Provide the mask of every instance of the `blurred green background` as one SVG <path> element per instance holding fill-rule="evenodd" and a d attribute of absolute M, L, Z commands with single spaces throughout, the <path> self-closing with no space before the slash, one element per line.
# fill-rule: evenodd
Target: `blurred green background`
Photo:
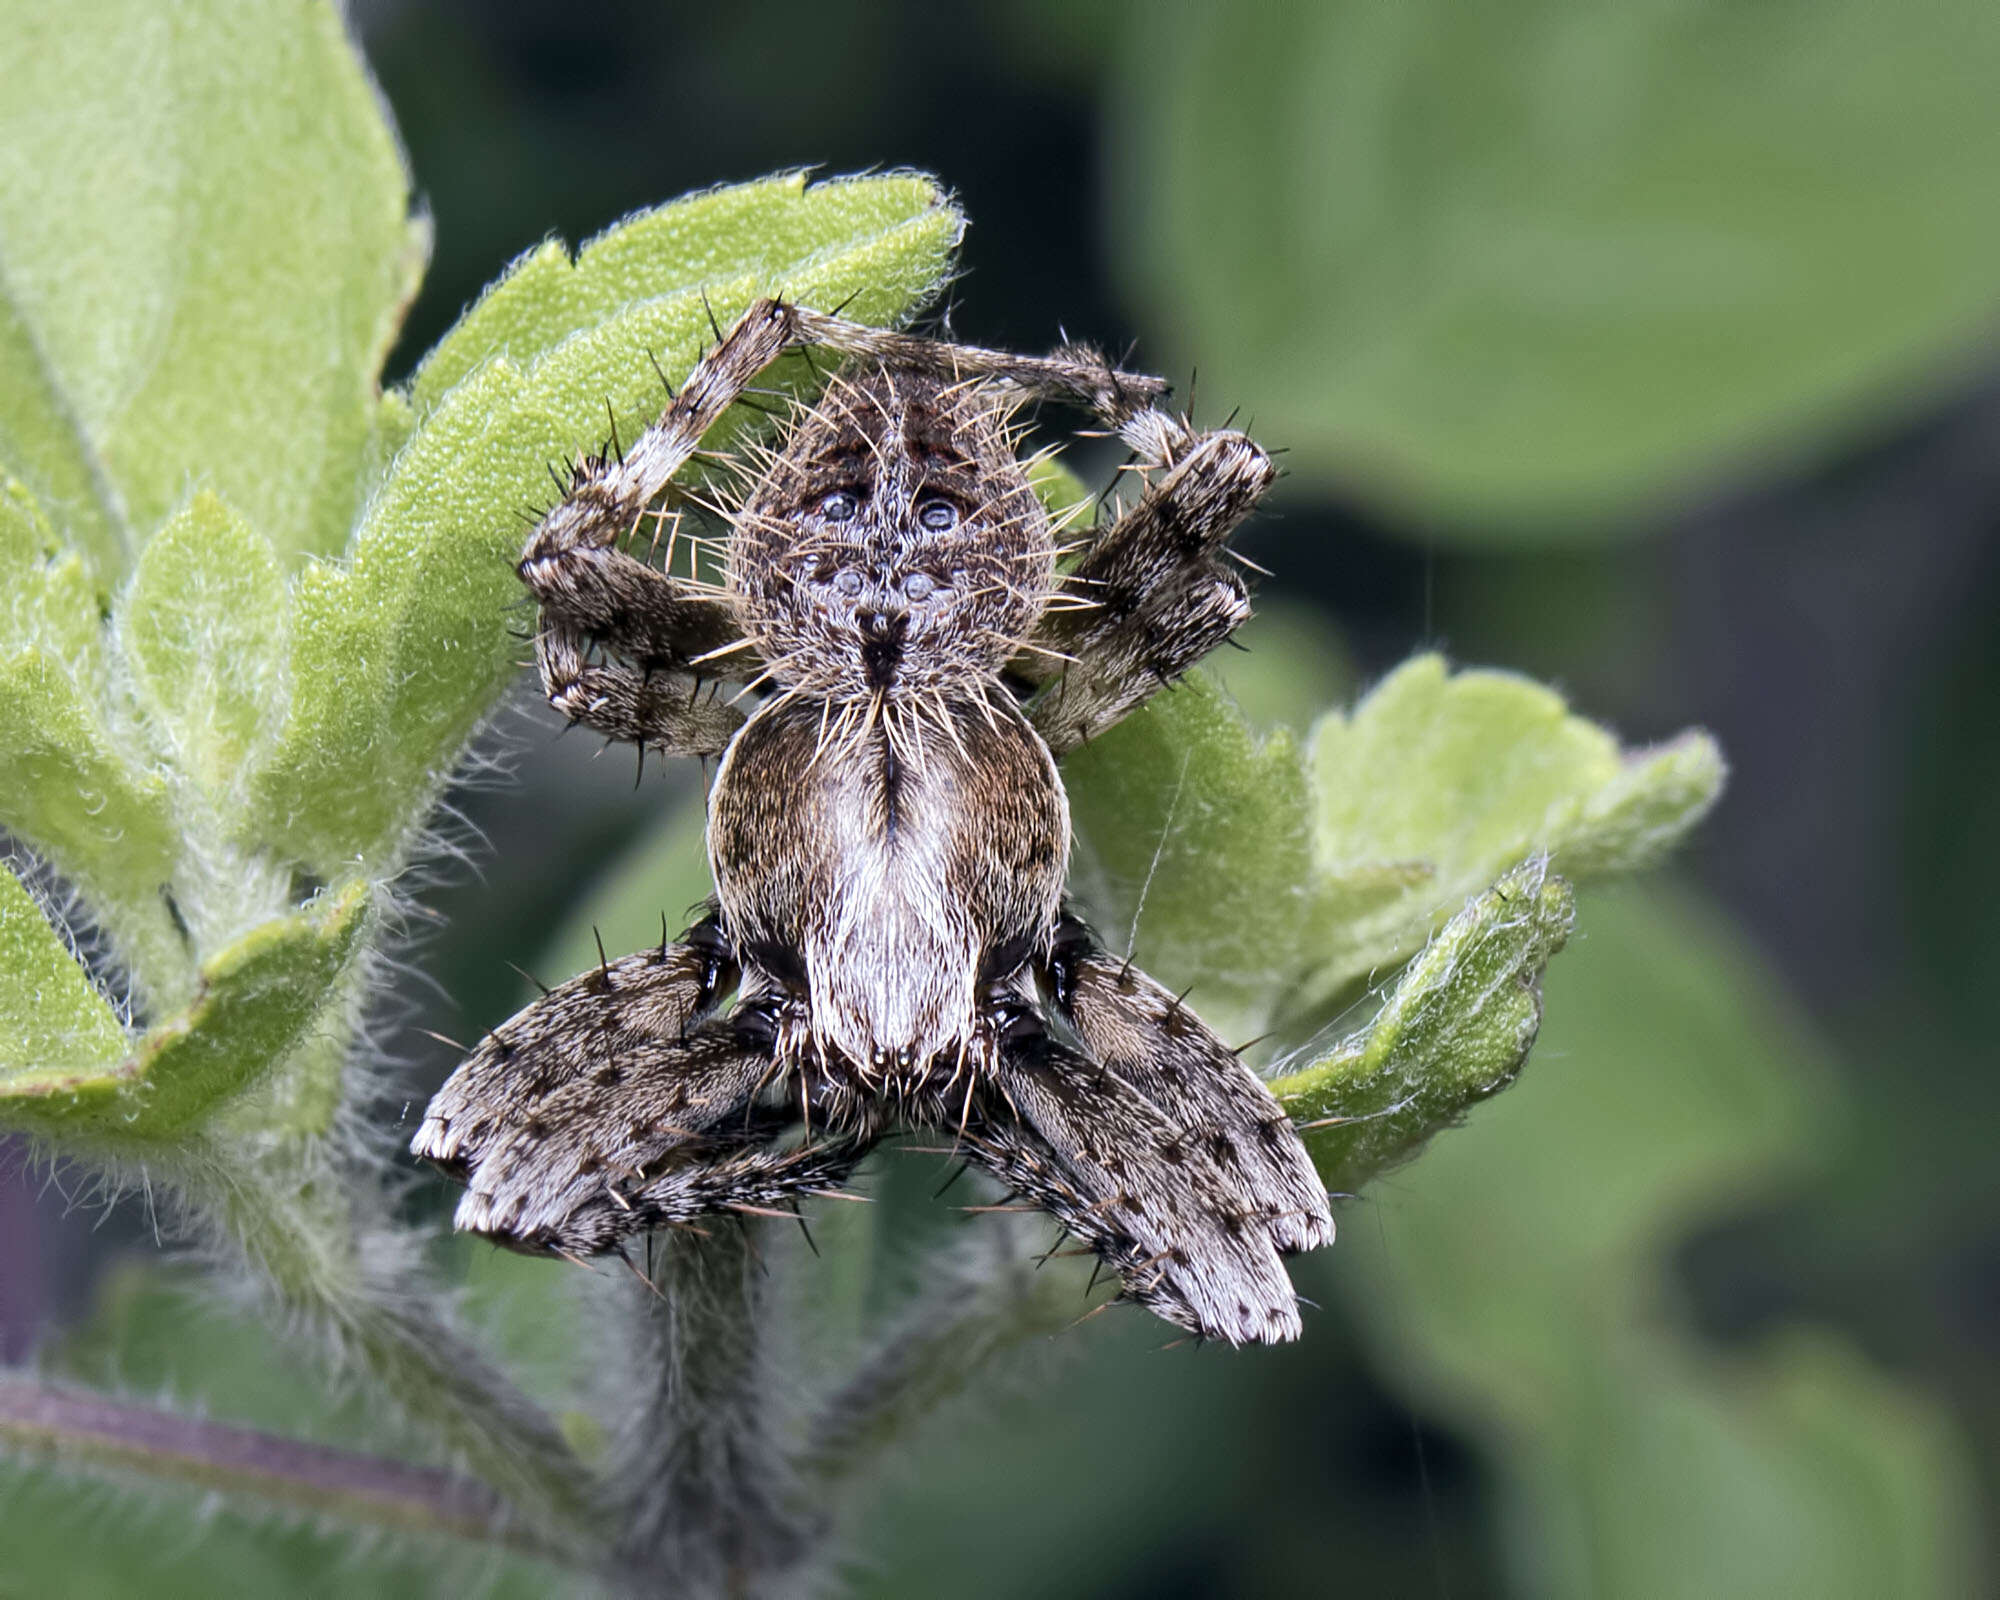
<path fill-rule="evenodd" d="M 1522 1084 L 1342 1213 L 1342 1245 L 1298 1268 L 1318 1311 L 1301 1346 L 1251 1354 L 1174 1350 L 1144 1317 L 1099 1317 L 936 1427 L 868 1520 L 858 1593 L 1005 1596 L 1967 1594 L 2000 1567 L 2000 1178 L 1992 993 L 2000 968 L 2000 382 L 2000 13 L 1989 3 L 1363 3 L 869 5 L 359 0 L 350 8 L 436 222 L 436 258 L 394 364 L 403 373 L 510 258 L 551 231 L 574 241 L 679 191 L 795 165 L 926 167 L 957 189 L 972 220 L 950 322 L 961 338 L 1037 349 L 1067 328 L 1174 376 L 1208 421 L 1237 408 L 1291 470 L 1243 547 L 1277 575 L 1227 682 L 1257 719 L 1300 722 L 1423 646 L 1550 680 L 1634 743 L 1705 725 L 1735 763 L 1729 795 L 1671 875 L 1582 900 L 1579 940 L 1550 969 L 1547 1028 Z M 671 919 L 694 896 L 689 770 L 645 777 L 556 730 L 524 697 L 500 730 L 515 775 L 468 786 L 459 806 L 491 845 L 425 897 L 447 920 L 420 951 L 401 1049 L 434 1077 L 450 1062 L 414 1025 L 479 1030 L 522 999 L 508 961 L 565 972 L 560 928 L 636 869 Z M 24 1172 L 0 1185 L 0 1353 L 15 1356 L 99 1306 L 135 1218 L 100 1229 Z M 905 1158 L 877 1183 L 920 1213 L 938 1174 Z"/>

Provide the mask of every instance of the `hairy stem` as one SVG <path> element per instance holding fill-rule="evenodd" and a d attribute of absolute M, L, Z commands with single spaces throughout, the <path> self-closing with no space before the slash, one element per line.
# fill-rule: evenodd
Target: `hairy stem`
<path fill-rule="evenodd" d="M 319 1143 L 286 1140 L 251 1161 L 216 1162 L 183 1174 L 182 1192 L 205 1221 L 246 1261 L 278 1309 L 327 1341 L 336 1359 L 393 1401 L 402 1418 L 433 1439 L 500 1495 L 511 1519 L 525 1523 L 539 1545 L 587 1554 L 603 1527 L 595 1480 L 545 1414 L 513 1386 L 459 1330 L 442 1299 L 422 1282 L 419 1244 L 373 1211 L 378 1191 L 341 1169 Z"/>
<path fill-rule="evenodd" d="M 1031 1340 L 1057 1334 L 1089 1309 L 1077 1293 L 1077 1275 L 1061 1270 L 1062 1262 L 1037 1270 L 1048 1241 L 1039 1219 L 993 1215 L 924 1262 L 919 1287 L 877 1335 L 851 1376 L 823 1400 L 814 1419 L 802 1461 L 807 1480 L 820 1496 L 841 1496 L 858 1486 L 897 1441 L 965 1390 L 989 1363 Z"/>
<path fill-rule="evenodd" d="M 25 1456 L 44 1458 L 57 1467 L 140 1474 L 185 1489 L 251 1496 L 283 1507 L 383 1529 L 505 1543 L 531 1554 L 547 1554 L 547 1547 L 518 1528 L 507 1529 L 503 1504 L 489 1488 L 450 1473 L 96 1396 L 35 1380 L 0 1377 L 0 1444 Z"/>
<path fill-rule="evenodd" d="M 630 1286 L 640 1302 L 629 1371 L 642 1387 L 625 1401 L 630 1422 L 620 1444 L 615 1480 L 623 1492 L 621 1560 L 634 1585 L 695 1600 L 771 1594 L 811 1554 L 818 1531 L 804 1512 L 779 1427 L 781 1384 L 768 1342 L 770 1296 L 758 1250 L 759 1225 L 718 1222 L 703 1235 L 670 1233 L 657 1238 L 649 1268 L 652 1291 Z"/>

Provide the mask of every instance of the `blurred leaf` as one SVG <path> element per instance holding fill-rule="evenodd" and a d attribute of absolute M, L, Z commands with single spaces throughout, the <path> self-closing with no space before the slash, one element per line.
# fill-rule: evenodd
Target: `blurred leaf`
<path fill-rule="evenodd" d="M 81 552 L 64 548 L 35 499 L 17 479 L 0 480 L 0 648 L 37 647 L 64 665 L 77 682 L 97 686 L 103 678 L 100 596 Z"/>
<path fill-rule="evenodd" d="M 468 316 L 482 321 L 465 336 L 483 349 L 494 319 L 508 320 L 533 365 L 497 356 L 443 394 L 399 456 L 361 523 L 349 567 L 309 566 L 297 587 L 292 718 L 257 784 L 271 837 L 330 874 L 358 857 L 380 867 L 395 856 L 410 818 L 456 762 L 465 739 L 515 672 L 520 647 L 509 631 L 523 594 L 514 573 L 528 508 L 548 500 L 550 460 L 607 435 L 609 414 L 626 440 L 657 416 L 662 397 L 653 362 L 677 382 L 712 338 L 711 317 L 725 326 L 758 294 L 772 288 L 873 321 L 894 321 L 924 299 L 945 272 L 963 220 L 933 185 L 899 177 L 832 184 L 836 200 L 815 201 L 803 226 L 797 185 L 759 185 L 762 209 L 731 226 L 772 226 L 798 250 L 793 260 L 767 262 L 754 274 L 707 278 L 703 262 L 726 245 L 713 231 L 714 195 L 694 200 L 699 222 L 677 230 L 649 212 L 596 241 L 585 274 L 584 313 L 639 268 L 623 234 L 637 231 L 648 278 L 674 286 L 658 298 L 622 299 L 608 318 L 561 337 L 579 310 L 547 267 L 524 266 L 518 293 L 504 286 Z M 537 316 L 541 342 L 518 331 Z"/>
<path fill-rule="evenodd" d="M 575 909 L 536 957 L 547 970 L 537 974 L 555 983 L 598 963 L 598 940 L 613 958 L 659 943 L 663 936 L 678 938 L 714 890 L 705 845 L 706 811 L 700 791 L 685 794 L 580 896 Z"/>
<path fill-rule="evenodd" d="M 282 713 L 286 591 L 271 545 L 218 497 L 203 491 L 176 514 L 143 551 L 132 588 L 120 608 L 119 620 L 138 698 L 159 730 L 164 751 L 208 792 L 218 796 L 240 779 L 247 757 L 272 734 Z"/>
<path fill-rule="evenodd" d="M 8 1095 L 19 1078 L 41 1074 L 99 1075 L 115 1067 L 126 1051 L 125 1030 L 20 880 L 0 866 L 0 1099 Z"/>
<path fill-rule="evenodd" d="M 1867 0 L 1755 5 L 1540 0 L 1512 6 L 1256 0 L 1128 30 L 1112 192 L 1126 212 L 1109 234 L 1154 321 L 1200 358 L 1204 387 L 1253 404 L 1260 433 L 1293 448 L 1292 470 L 1374 496 L 1429 532 L 1547 539 L 1630 529 L 1644 501 L 1774 451 L 1815 451 L 1971 370 L 1992 340 L 2000 232 L 2000 123 L 1991 86 L 2000 74 L 2000 11 L 1981 0 L 1948 0 L 1920 16 Z"/>
<path fill-rule="evenodd" d="M 304 1038 L 342 979 L 367 921 L 368 888 L 357 882 L 303 912 L 258 926 L 201 967 L 199 997 L 184 1013 L 150 1029 L 129 1058 L 79 1069 L 59 1062 L 38 1063 L 0 1079 L 0 1123 L 138 1139 L 169 1136 L 275 1068 Z"/>
<path fill-rule="evenodd" d="M 1723 782 L 1721 755 L 1707 735 L 1691 734 L 1651 751 L 1623 753 L 1610 733 L 1571 713 L 1553 691 L 1505 673 L 1448 670 L 1441 657 L 1418 656 L 1390 675 L 1349 713 L 1329 712 L 1316 725 L 1306 754 L 1286 729 L 1260 742 L 1223 694 L 1195 675 L 1068 759 L 1063 771 L 1083 849 L 1076 881 L 1115 947 L 1136 927 L 1135 956 L 1174 987 L 1198 982 L 1197 1006 L 1228 1034 L 1310 1024 L 1361 980 L 1406 960 L 1442 922 L 1512 865 L 1541 851 L 1568 877 L 1631 870 L 1652 863 L 1704 815 Z"/>
<path fill-rule="evenodd" d="M 1352 1194 L 1383 1168 L 1412 1156 L 1434 1134 L 1513 1081 L 1533 1045 L 1542 1020 L 1542 972 L 1571 935 L 1575 896 L 1566 881 L 1548 875 L 1546 857 L 1523 863 L 1465 906 L 1407 967 L 1370 1026 L 1321 1056 L 1308 1047 L 1286 1061 L 1270 1085 L 1302 1133 L 1330 1190 Z"/>
<path fill-rule="evenodd" d="M 353 489 L 374 405 L 374 381 L 427 250 L 425 229 L 407 218 L 409 180 L 376 94 L 331 4 L 260 5 L 213 0 L 163 7 L 140 0 L 83 0 L 60 7 L 8 0 L 0 15 L 16 70 L 0 108 L 0 353 L 0 446 L 6 466 L 40 492 L 60 528 L 114 578 L 196 480 L 219 491 L 284 551 L 340 548 L 355 511 Z"/>
<path fill-rule="evenodd" d="M 1549 1595 L 1967 1594 L 1968 1488 L 1959 1446 L 1943 1418 L 1824 1338 L 1777 1340 L 1751 1355 L 1726 1358 L 1697 1346 L 1678 1325 L 1663 1277 L 1675 1246 L 1692 1231 L 1790 1183 L 1830 1142 L 1828 1081 L 1755 963 L 1711 913 L 1682 896 L 1655 891 L 1589 901 L 1581 940 L 1556 972 L 1539 1070 L 1481 1114 L 1475 1133 L 1445 1140 L 1372 1199 L 1381 1227 L 1349 1229 L 1349 1300 L 1390 1370 L 1400 1373 L 1428 1412 L 1464 1422 L 1488 1440 L 1512 1506 L 1521 1586 Z"/>

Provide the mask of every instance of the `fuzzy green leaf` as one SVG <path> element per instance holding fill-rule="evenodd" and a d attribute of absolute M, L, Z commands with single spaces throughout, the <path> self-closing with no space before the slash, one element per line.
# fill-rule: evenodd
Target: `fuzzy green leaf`
<path fill-rule="evenodd" d="M 17 1080 L 37 1074 L 98 1076 L 114 1068 L 126 1052 L 126 1031 L 23 884 L 5 867 L 0 865 L 0 1098 L 10 1093 Z"/>
<path fill-rule="evenodd" d="M 89 566 L 81 552 L 64 547 L 30 490 L 16 479 L 0 480 L 0 650 L 35 646 L 66 666 L 77 683 L 96 686 L 103 682 L 101 600 Z"/>
<path fill-rule="evenodd" d="M 696 194 L 628 219 L 572 253 L 558 240 L 546 241 L 514 262 L 425 359 L 411 383 L 411 398 L 420 416 L 486 361 L 502 355 L 525 369 L 570 335 L 599 324 L 636 301 L 693 292 L 743 277 L 784 283 L 824 253 L 847 254 L 872 235 L 894 280 L 909 298 L 927 293 L 932 284 L 901 260 L 902 242 L 946 220 L 956 238 L 957 221 L 938 215 L 942 197 L 935 179 L 915 174 L 827 181 L 809 187 L 802 171 Z M 879 315 L 894 316 L 905 308 L 893 295 Z"/>
<path fill-rule="evenodd" d="M 366 926 L 369 895 L 365 884 L 354 884 L 302 912 L 258 926 L 201 967 L 199 995 L 187 1010 L 150 1030 L 128 1057 L 87 1070 L 50 1064 L 12 1073 L 0 1082 L 0 1123 L 134 1140 L 170 1137 L 272 1071 L 304 1040 L 341 984 Z"/>
<path fill-rule="evenodd" d="M 115 904 L 153 896 L 170 875 L 177 848 L 163 780 L 156 772 L 134 770 L 118 747 L 90 696 L 55 657 L 31 646 L 0 657 L 0 823 L 44 854 L 66 877 L 102 903 Z"/>
<path fill-rule="evenodd" d="M 1261 741 L 1214 684 L 1194 676 L 1070 758 L 1064 769 L 1082 849 L 1077 884 L 1116 947 L 1135 929 L 1134 956 L 1176 987 L 1196 982 L 1202 1012 L 1231 1034 L 1309 1027 L 1364 980 L 1407 959 L 1447 917 L 1512 865 L 1540 851 L 1567 877 L 1626 871 L 1653 861 L 1698 822 L 1719 793 L 1724 767 L 1712 739 L 1694 732 L 1655 750 L 1624 753 L 1608 732 L 1571 713 L 1555 693 L 1508 673 L 1450 672 L 1438 656 L 1409 661 L 1347 713 L 1330 712 L 1315 726 L 1306 753 L 1284 729 Z"/>
<path fill-rule="evenodd" d="M 467 738 L 515 673 L 521 645 L 510 633 L 522 592 L 512 569 L 523 537 L 523 507 L 547 502 L 551 459 L 600 442 L 613 425 L 627 441 L 658 414 L 662 395 L 649 353 L 671 381 L 683 377 L 711 335 L 711 315 L 725 325 L 760 293 L 776 290 L 874 322 L 897 320 L 925 298 L 945 272 L 963 222 L 935 185 L 899 176 L 802 189 L 796 182 L 752 186 L 757 204 L 729 224 L 789 239 L 793 258 L 765 260 L 754 274 L 706 278 L 704 262 L 725 247 L 711 222 L 669 227 L 660 212 L 644 214 L 596 242 L 583 267 L 583 304 L 548 287 L 558 281 L 532 256 L 516 293 L 504 285 L 469 315 L 489 332 L 465 334 L 483 352 L 503 322 L 533 364 L 497 356 L 442 393 L 399 457 L 364 518 L 347 568 L 309 567 L 296 592 L 292 717 L 257 787 L 272 839 L 329 873 L 358 858 L 378 867 L 393 860 L 426 801 L 457 761 Z M 620 309 L 563 337 L 567 320 L 591 312 L 616 284 Z M 670 292 L 632 301 L 628 289 L 639 280 L 670 285 Z M 716 196 L 679 203 L 712 220 Z"/>
<path fill-rule="evenodd" d="M 408 219 L 408 177 L 377 96 L 330 3 L 259 5 L 213 0 L 163 7 L 141 0 L 82 0 L 57 8 L 10 0 L 0 8 L 10 59 L 34 68 L 10 74 L 0 114 L 0 462 L 42 494 L 58 526 L 114 577 L 197 480 L 219 491 L 284 551 L 340 548 L 354 515 L 356 477 L 374 410 L 374 381 L 428 248 L 425 230 Z"/>
<path fill-rule="evenodd" d="M 1425 532 L 1543 537 L 1636 530 L 1636 503 L 1775 450 L 1810 451 L 1978 367 L 1993 338 L 2000 231 L 2000 125 L 1992 99 L 2000 68 L 2000 11 L 1984 0 L 1942 0 L 1920 16 L 1870 0 L 1781 5 L 1604 4 L 1588 0 L 1471 7 L 1448 0 L 1253 0 L 1132 32 L 1117 143 L 1125 270 L 1161 327 L 1199 355 L 1204 388 L 1254 399 L 1260 428 L 1293 448 L 1292 470 L 1385 500 Z"/>
<path fill-rule="evenodd" d="M 1473 898 L 1407 967 L 1371 1025 L 1317 1060 L 1287 1069 L 1271 1086 L 1304 1136 L 1330 1189 L 1351 1193 L 1386 1167 L 1414 1155 L 1428 1138 L 1513 1080 L 1533 1045 L 1542 1017 L 1541 971 L 1566 942 L 1574 921 L 1574 895 L 1566 881 L 1548 874 L 1546 858 L 1536 857 L 1505 875 L 1488 891 Z"/>
<path fill-rule="evenodd" d="M 282 712 L 287 593 L 274 553 L 266 540 L 215 495 L 203 492 L 175 515 L 143 552 L 131 591 L 120 608 L 120 624 L 139 702 L 147 713 L 162 753 L 212 795 L 220 795 L 240 779 L 249 755 L 273 734 Z"/>
<path fill-rule="evenodd" d="M 32 483 L 34 492 L 59 509 L 64 532 L 71 545 L 87 555 L 100 571 L 120 572 L 127 557 L 126 538 L 111 485 L 105 480 L 101 463 L 93 456 L 19 306 L 0 288 L 0 470 Z M 4 273 L 4 254 L 0 254 L 0 273 Z"/>
<path fill-rule="evenodd" d="M 1064 761 L 1063 775 L 1081 848 L 1073 881 L 1112 947 L 1129 953 L 1176 988 L 1199 980 L 1196 1002 L 1210 1022 L 1234 1037 L 1264 1031 L 1273 1005 L 1318 953 L 1314 940 L 1328 938 L 1313 853 L 1312 803 L 1307 771 L 1294 733 L 1282 728 L 1261 741 L 1227 697 L 1205 675 L 1194 675 Z"/>
<path fill-rule="evenodd" d="M 1963 1563 L 1974 1540 L 1966 1453 L 1949 1422 L 1824 1335 L 1796 1335 L 1747 1353 L 1707 1349 L 1681 1324 L 1675 1256 L 1690 1235 L 1787 1185 L 1836 1148 L 1836 1086 L 1754 958 L 1709 909 L 1670 892 L 1629 890 L 1586 903 L 1583 938 L 1554 970 L 1540 1067 L 1480 1114 L 1476 1135 L 1445 1139 L 1373 1197 L 1380 1224 L 1354 1231 L 1339 1281 L 1387 1369 L 1400 1375 L 1426 1413 L 1450 1418 L 1487 1442 L 1521 1535 L 1519 1586 L 1549 1596 L 1763 1594 L 1947 1596 L 1977 1590 Z"/>
<path fill-rule="evenodd" d="M 1440 907 L 1453 907 L 1531 851 L 1551 852 L 1556 869 L 1578 879 L 1650 865 L 1700 820 L 1718 797 L 1726 771 L 1718 749 L 1707 735 L 1693 732 L 1657 749 L 1625 753 L 1607 730 L 1571 713 L 1557 693 L 1518 675 L 1487 671 L 1450 672 L 1442 658 L 1424 655 L 1400 667 L 1347 715 L 1330 713 L 1313 730 L 1311 760 L 1315 802 L 1315 854 L 1338 926 L 1313 983 L 1328 993 L 1406 954 L 1434 927 Z"/>

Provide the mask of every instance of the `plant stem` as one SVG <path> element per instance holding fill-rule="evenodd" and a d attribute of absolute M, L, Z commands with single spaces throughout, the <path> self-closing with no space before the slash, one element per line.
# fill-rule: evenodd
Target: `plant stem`
<path fill-rule="evenodd" d="M 528 1553 L 548 1555 L 546 1546 L 507 1523 L 504 1506 L 490 1488 L 442 1471 L 92 1395 L 30 1379 L 0 1377 L 0 1443 L 66 1467 L 133 1472 L 185 1489 L 248 1495 L 296 1510 L 394 1530 L 504 1543 Z"/>
<path fill-rule="evenodd" d="M 235 1147 L 230 1160 L 176 1173 L 186 1200 L 248 1264 L 281 1311 L 324 1337 L 339 1361 L 393 1400 L 402 1417 L 448 1449 L 501 1497 L 515 1518 L 534 1529 L 534 1544 L 590 1559 L 600 1551 L 604 1511 L 595 1479 L 544 1412 L 512 1385 L 458 1329 L 443 1298 L 422 1279 L 420 1246 L 409 1234 L 376 1214 L 378 1190 L 341 1167 L 319 1141 L 283 1140 L 247 1162 Z"/>
<path fill-rule="evenodd" d="M 990 1363 L 1032 1340 L 1058 1334 L 1089 1310 L 1077 1293 L 1076 1274 L 1037 1268 L 1047 1243 L 1046 1230 L 1022 1217 L 983 1217 L 981 1227 L 933 1254 L 923 1265 L 920 1286 L 875 1335 L 852 1374 L 821 1402 L 807 1437 L 802 1466 L 818 1497 L 849 1498 L 896 1442 L 971 1386 Z"/>
<path fill-rule="evenodd" d="M 642 1387 L 627 1400 L 629 1421 L 613 1479 L 625 1493 L 620 1559 L 635 1582 L 696 1600 L 763 1594 L 806 1559 L 817 1543 L 817 1519 L 806 1515 L 776 1418 L 781 1385 L 769 1348 L 770 1307 L 757 1247 L 758 1225 L 720 1222 L 703 1236 L 667 1234 L 657 1238 L 650 1268 L 654 1293 L 632 1286 L 639 1299 L 635 1346 L 626 1370 Z"/>

